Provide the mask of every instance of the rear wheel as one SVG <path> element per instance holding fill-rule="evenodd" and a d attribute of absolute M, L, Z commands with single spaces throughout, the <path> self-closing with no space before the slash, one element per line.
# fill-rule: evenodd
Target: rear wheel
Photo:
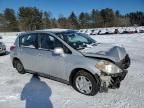
<path fill-rule="evenodd" d="M 18 60 L 14 60 L 14 66 L 19 73 L 21 74 L 25 74 L 25 71 L 22 63 Z"/>
<path fill-rule="evenodd" d="M 82 70 L 77 73 L 76 74 L 73 79 L 73 87 L 79 92 L 86 95 L 91 95 L 92 96 L 98 93 L 98 92 L 100 88 L 100 80 L 98 76 L 97 75 L 95 79 L 90 73 L 89 73 L 83 70 Z"/>

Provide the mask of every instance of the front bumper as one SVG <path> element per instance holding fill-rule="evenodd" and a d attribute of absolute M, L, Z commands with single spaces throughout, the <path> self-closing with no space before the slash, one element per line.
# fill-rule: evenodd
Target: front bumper
<path fill-rule="evenodd" d="M 122 79 L 123 81 L 126 76 L 128 72 L 127 70 L 123 70 L 123 72 L 114 74 L 107 74 L 102 72 L 100 77 L 101 81 L 101 88 L 114 88 L 112 89 L 116 88 L 119 88 L 120 86 L 120 81 L 121 83 Z"/>

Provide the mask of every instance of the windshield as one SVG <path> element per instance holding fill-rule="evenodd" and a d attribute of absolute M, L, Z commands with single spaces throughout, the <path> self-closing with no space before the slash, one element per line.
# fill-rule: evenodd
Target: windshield
<path fill-rule="evenodd" d="M 78 50 L 83 49 L 87 47 L 96 43 L 97 42 L 85 34 L 73 32 L 69 32 L 67 33 L 56 33 L 56 35 L 60 37 L 62 39 L 72 47 L 73 47 L 73 48 Z"/>

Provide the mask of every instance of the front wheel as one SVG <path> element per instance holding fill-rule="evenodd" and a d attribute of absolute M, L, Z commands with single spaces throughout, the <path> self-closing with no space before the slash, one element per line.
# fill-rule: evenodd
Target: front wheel
<path fill-rule="evenodd" d="M 100 80 L 98 76 L 94 77 L 89 73 L 83 70 L 82 70 L 77 73 L 76 74 L 74 77 L 73 82 L 73 87 L 79 92 L 86 95 L 91 95 L 92 96 L 96 94 L 97 94 L 100 89 Z"/>
<path fill-rule="evenodd" d="M 14 63 L 16 70 L 21 74 L 25 74 L 25 71 L 23 65 L 19 60 L 15 60 Z"/>

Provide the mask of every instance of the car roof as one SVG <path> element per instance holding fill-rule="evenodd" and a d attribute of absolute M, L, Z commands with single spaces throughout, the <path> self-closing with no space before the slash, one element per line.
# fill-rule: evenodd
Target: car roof
<path fill-rule="evenodd" d="M 50 33 L 54 34 L 59 33 L 72 33 L 77 32 L 77 30 L 65 29 L 41 29 L 43 30 L 38 30 L 25 32 L 20 33 L 20 35 L 22 35 L 32 33 Z"/>
<path fill-rule="evenodd" d="M 76 32 L 76 30 L 69 29 L 65 29 L 56 28 L 52 29 L 48 29 L 36 30 L 37 31 L 47 32 L 56 33 L 63 33 L 72 32 Z"/>

